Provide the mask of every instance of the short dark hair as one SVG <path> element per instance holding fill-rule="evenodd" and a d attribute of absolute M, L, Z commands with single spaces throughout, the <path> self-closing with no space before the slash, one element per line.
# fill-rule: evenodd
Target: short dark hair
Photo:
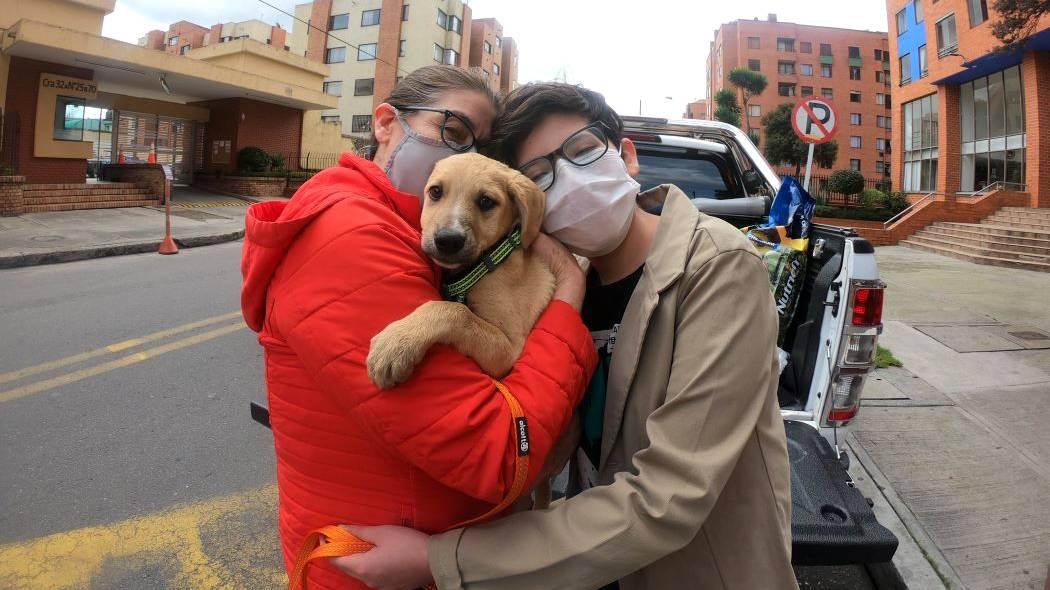
<path fill-rule="evenodd" d="M 545 117 L 551 114 L 578 114 L 592 123 L 601 123 L 609 140 L 619 145 L 623 135 L 623 123 L 621 118 L 607 103 L 602 94 L 576 85 L 557 82 L 535 82 L 523 85 L 512 91 L 505 98 L 503 111 L 496 119 L 492 140 L 485 150 L 486 154 L 512 166 L 518 165 L 515 161 L 518 149 L 528 136 Z"/>

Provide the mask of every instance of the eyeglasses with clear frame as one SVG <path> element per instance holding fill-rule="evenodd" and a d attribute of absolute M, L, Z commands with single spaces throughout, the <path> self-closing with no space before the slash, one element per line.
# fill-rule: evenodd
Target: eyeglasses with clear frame
<path fill-rule="evenodd" d="M 397 111 L 405 113 L 420 112 L 432 112 L 442 114 L 444 118 L 441 125 L 441 139 L 449 148 L 458 153 L 467 152 L 476 146 L 476 137 L 472 126 L 467 119 L 447 109 L 432 107 L 410 106 L 408 107 L 396 107 Z"/>
<path fill-rule="evenodd" d="M 560 158 L 576 166 L 581 167 L 594 163 L 609 151 L 609 139 L 604 126 L 600 123 L 596 122 L 570 135 L 561 145 L 558 149 L 543 156 L 533 159 L 519 167 L 519 171 L 535 183 L 541 190 L 545 191 L 551 187 L 555 180 L 555 162 Z"/>

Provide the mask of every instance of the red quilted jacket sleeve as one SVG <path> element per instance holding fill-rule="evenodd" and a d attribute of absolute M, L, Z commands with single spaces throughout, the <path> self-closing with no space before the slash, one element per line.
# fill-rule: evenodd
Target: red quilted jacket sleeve
<path fill-rule="evenodd" d="M 509 407 L 488 376 L 471 360 L 448 347 L 434 347 L 406 383 L 392 390 L 378 390 L 367 376 L 366 361 L 370 339 L 390 323 L 404 317 L 426 301 L 440 299 L 429 264 L 418 249 L 418 235 L 400 231 L 396 224 L 377 223 L 355 227 L 333 238 L 304 262 L 275 294 L 273 325 L 324 391 L 336 397 L 360 427 L 373 434 L 399 456 L 449 487 L 486 502 L 499 503 L 512 483 L 516 453 Z M 504 382 L 520 402 L 527 417 L 532 446 L 528 486 L 533 484 L 558 434 L 565 428 L 597 363 L 592 341 L 576 310 L 557 300 L 545 311 L 529 336 L 522 356 Z"/>

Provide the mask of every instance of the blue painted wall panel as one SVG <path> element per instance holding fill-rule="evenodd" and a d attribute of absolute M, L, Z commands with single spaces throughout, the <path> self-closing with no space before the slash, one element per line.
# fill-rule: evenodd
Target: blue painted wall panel
<path fill-rule="evenodd" d="M 911 54 L 910 63 L 910 73 L 912 81 L 917 81 L 920 77 L 921 72 L 918 49 L 923 45 L 927 45 L 927 59 L 931 54 L 930 48 L 927 43 L 925 20 L 919 23 L 915 22 L 914 2 L 909 2 L 905 7 L 907 28 L 902 32 L 898 31 L 897 45 L 898 49 L 898 58 Z M 892 28 L 896 29 L 896 13 L 891 18 Z M 931 55 L 936 56 L 936 49 L 934 48 Z"/>

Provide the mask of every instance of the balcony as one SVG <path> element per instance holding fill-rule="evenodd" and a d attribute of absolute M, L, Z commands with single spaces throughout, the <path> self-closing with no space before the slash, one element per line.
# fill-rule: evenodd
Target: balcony
<path fill-rule="evenodd" d="M 849 59 L 849 65 L 852 67 L 862 67 L 862 58 L 858 57 L 852 57 L 850 58 Z"/>
<path fill-rule="evenodd" d="M 820 63 L 829 65 L 834 63 L 833 56 L 829 55 L 821 55 L 820 58 Z"/>

